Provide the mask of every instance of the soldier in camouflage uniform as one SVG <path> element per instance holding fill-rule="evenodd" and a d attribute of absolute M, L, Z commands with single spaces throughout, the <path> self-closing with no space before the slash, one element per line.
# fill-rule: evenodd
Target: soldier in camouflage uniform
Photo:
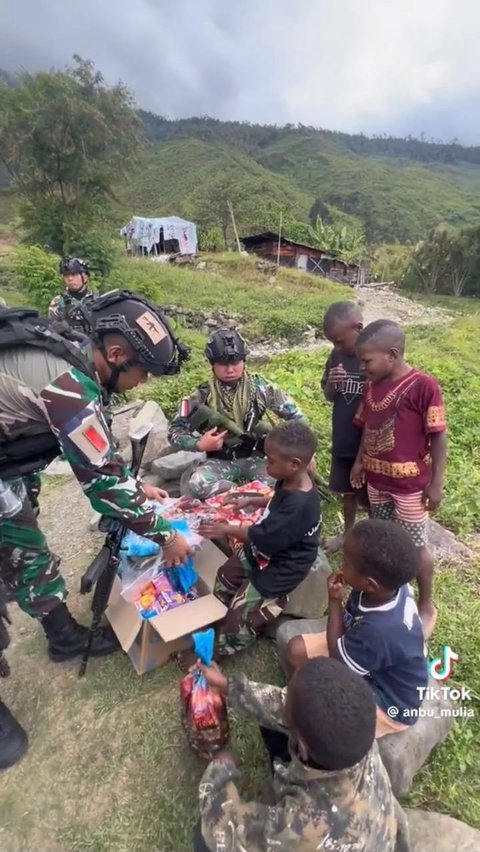
<path fill-rule="evenodd" d="M 272 805 L 242 799 L 237 787 L 240 774 L 235 756 L 229 751 L 219 752 L 204 773 L 199 786 L 200 820 L 194 843 L 194 852 L 311 852 L 322 849 L 335 852 L 409 852 L 407 820 L 394 797 L 375 742 L 375 702 L 369 686 L 358 676 L 334 660 L 318 659 L 309 662 L 294 677 L 287 688 L 254 683 L 241 674 L 225 677 L 217 667 L 202 667 L 209 684 L 224 694 L 233 710 L 244 712 L 258 723 L 272 762 L 274 801 Z"/>
<path fill-rule="evenodd" d="M 91 307 L 98 294 L 89 287 L 90 270 L 88 262 L 80 258 L 72 257 L 63 257 L 60 263 L 59 270 L 64 282 L 65 288 L 63 293 L 53 298 L 49 305 L 48 314 L 49 319 L 65 322 L 71 328 L 89 334 L 91 327 Z"/>
<path fill-rule="evenodd" d="M 150 500 L 159 498 L 164 493 L 135 479 L 117 452 L 104 412 L 103 396 L 118 391 L 123 392 L 147 380 L 149 374 L 160 375 L 176 372 L 185 351 L 174 337 L 163 316 L 152 304 L 133 294 L 117 291 L 96 300 L 94 314 L 95 332 L 93 345 L 85 338 L 86 352 L 52 333 L 47 320 L 34 320 L 38 343 L 2 345 L 2 330 L 9 321 L 0 315 L 0 473 L 21 501 L 21 511 L 13 517 L 0 519 L 0 575 L 9 595 L 28 614 L 40 620 L 47 637 L 49 657 L 57 662 L 82 654 L 88 630 L 72 619 L 65 603 L 66 593 L 65 584 L 58 570 L 59 559 L 49 550 L 44 534 L 39 528 L 30 497 L 32 484 L 28 476 L 40 469 L 61 450 L 95 511 L 118 520 L 139 534 L 151 537 L 163 545 L 174 565 L 183 562 L 190 551 L 186 541 L 171 529 L 170 524 L 155 513 Z M 112 652 L 117 646 L 110 632 L 102 628 L 95 637 L 92 653 L 98 656 Z M 58 340 L 63 346 L 64 356 L 58 354 Z M 52 340 L 57 342 L 57 352 L 51 352 Z"/>
<path fill-rule="evenodd" d="M 205 354 L 212 367 L 212 376 L 210 380 L 198 386 L 191 396 L 183 400 L 176 416 L 170 424 L 169 441 L 176 449 L 203 452 L 207 453 L 207 461 L 198 466 L 190 477 L 186 491 L 194 498 L 205 499 L 229 490 L 232 486 L 258 479 L 271 485 L 273 481 L 267 476 L 264 456 L 260 440 L 256 443 L 248 440 L 232 449 L 227 446 L 227 432 L 217 428 L 209 428 L 201 435 L 189 421 L 200 406 L 206 406 L 233 421 L 248 437 L 269 412 L 282 420 L 305 419 L 294 401 L 275 384 L 258 375 L 249 373 L 245 368 L 247 353 L 245 340 L 238 333 L 227 330 L 219 330 L 212 335 L 207 343 Z"/>

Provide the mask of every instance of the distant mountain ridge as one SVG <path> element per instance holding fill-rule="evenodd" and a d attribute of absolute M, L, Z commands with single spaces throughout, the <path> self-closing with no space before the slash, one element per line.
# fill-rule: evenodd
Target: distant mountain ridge
<path fill-rule="evenodd" d="M 300 126 L 280 127 L 219 120 L 206 117 L 171 120 L 140 110 L 149 149 L 141 170 L 134 172 L 122 197 L 122 206 L 150 215 L 171 212 L 195 215 L 195 205 L 190 202 L 203 190 L 208 194 L 209 184 L 220 172 L 239 184 L 245 183 L 249 192 L 261 202 L 267 194 L 278 205 L 291 205 L 297 217 L 306 219 L 316 198 L 329 208 L 332 219 L 363 226 L 369 242 L 416 241 L 441 221 L 457 227 L 478 223 L 480 219 L 480 147 L 463 147 L 455 141 L 451 143 L 389 137 L 374 138 Z"/>
<path fill-rule="evenodd" d="M 443 222 L 457 228 L 480 223 L 480 147 L 463 147 L 457 140 L 447 143 L 412 138 L 370 137 L 298 125 L 276 126 L 198 117 L 173 120 L 139 109 L 146 144 L 137 161 L 126 163 L 127 177 L 120 180 L 116 194 L 115 222 L 122 223 L 133 215 L 183 215 L 209 227 L 215 218 L 211 211 L 231 186 L 239 231 L 245 232 L 276 226 L 281 212 L 296 219 L 308 221 L 319 211 L 327 221 L 364 230 L 370 243 L 418 241 L 433 227 Z M 9 176 L 0 164 L 0 222 L 8 222 L 15 204 L 9 184 Z M 0 69 L 0 84 L 15 85 L 15 77 Z"/>

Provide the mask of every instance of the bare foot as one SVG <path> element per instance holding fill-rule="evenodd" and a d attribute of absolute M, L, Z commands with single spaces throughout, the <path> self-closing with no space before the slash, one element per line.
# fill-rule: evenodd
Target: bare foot
<path fill-rule="evenodd" d="M 333 553 L 339 551 L 343 546 L 344 538 L 344 534 L 338 534 L 338 535 L 326 538 L 324 544 L 324 549 L 326 553 Z"/>
<path fill-rule="evenodd" d="M 430 638 L 434 630 L 438 616 L 438 612 L 432 602 L 424 607 L 419 609 L 419 614 L 422 624 L 424 634 L 426 641 Z"/>

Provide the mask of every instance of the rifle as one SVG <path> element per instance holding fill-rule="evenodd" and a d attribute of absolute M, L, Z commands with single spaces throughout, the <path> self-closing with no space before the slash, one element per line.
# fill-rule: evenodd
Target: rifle
<path fill-rule="evenodd" d="M 224 443 L 225 448 L 233 450 L 242 446 L 253 449 L 257 443 L 264 439 L 271 427 L 267 424 L 260 422 L 251 425 L 249 429 L 244 429 L 225 415 L 211 408 L 205 404 L 200 404 L 189 416 L 189 422 L 193 429 L 201 433 L 209 429 L 216 427 L 228 432 L 229 434 Z"/>
<path fill-rule="evenodd" d="M 251 425 L 249 429 L 244 430 L 228 417 L 202 403 L 188 417 L 190 425 L 197 431 L 201 433 L 214 427 L 228 431 L 229 435 L 223 444 L 227 449 L 234 450 L 242 446 L 252 450 L 257 449 L 260 453 L 264 453 L 264 440 L 273 426 L 261 421 Z M 311 477 L 321 497 L 329 503 L 332 499 L 327 485 L 316 472 L 312 472 Z"/>
<path fill-rule="evenodd" d="M 102 616 L 106 609 L 119 563 L 121 546 L 127 527 L 120 522 L 103 516 L 100 523 L 101 527 L 107 533 L 104 545 L 82 576 L 80 590 L 82 594 L 90 593 L 95 586 L 91 608 L 92 612 L 92 620 L 85 649 L 79 671 L 79 677 L 84 676 L 86 671 L 95 632 L 99 627 Z M 159 406 L 150 400 L 131 421 L 129 428 L 129 434 L 132 450 L 132 459 L 130 467 L 134 476 L 138 476 L 147 442 L 153 427 L 153 418 Z"/>

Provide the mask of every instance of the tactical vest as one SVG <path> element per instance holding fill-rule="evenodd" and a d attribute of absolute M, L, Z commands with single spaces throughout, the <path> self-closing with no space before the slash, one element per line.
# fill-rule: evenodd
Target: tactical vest
<path fill-rule="evenodd" d="M 92 306 L 94 302 L 98 297 L 97 293 L 93 291 L 87 291 L 83 298 L 77 299 L 68 293 L 63 293 L 60 297 L 60 301 L 59 310 L 68 326 L 75 331 L 85 334 L 89 334 L 92 329 Z"/>
<path fill-rule="evenodd" d="M 64 360 L 97 383 L 98 380 L 93 366 L 81 350 L 79 344 L 86 343 L 87 339 L 84 335 L 74 332 L 62 323 L 55 323 L 39 316 L 37 311 L 27 308 L 0 309 L 0 352 L 18 347 L 29 346 L 45 350 Z M 61 448 L 53 432 L 49 429 L 35 435 L 19 436 L 12 440 L 3 441 L 0 437 L 0 478 L 9 478 L 25 476 L 43 469 L 61 453 Z"/>

